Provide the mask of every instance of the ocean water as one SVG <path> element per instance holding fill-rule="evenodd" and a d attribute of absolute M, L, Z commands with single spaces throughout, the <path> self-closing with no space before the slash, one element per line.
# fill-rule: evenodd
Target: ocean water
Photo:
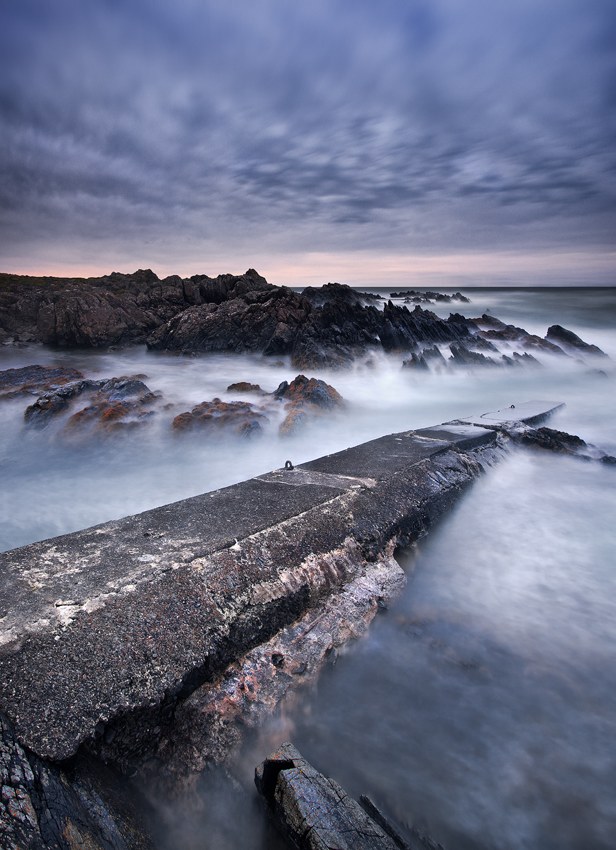
<path fill-rule="evenodd" d="M 415 825 L 449 848 L 528 848 L 586 850 L 613 847 L 616 822 L 613 790 L 616 786 L 616 524 L 614 468 L 519 449 L 475 484 L 459 505 L 428 538 L 398 557 L 410 576 L 404 596 L 376 621 L 368 636 L 349 647 L 313 690 L 282 710 L 247 747 L 233 769 L 246 793 L 226 795 L 212 779 L 203 808 L 193 819 L 164 817 L 160 846 L 272 848 L 274 839 L 264 830 L 251 786 L 253 766 L 281 741 L 289 737 L 319 769 L 341 782 L 354 795 L 365 793 L 399 822 Z M 278 436 L 279 412 L 274 412 L 261 438 L 214 440 L 198 434 L 178 435 L 169 426 L 174 415 L 212 397 L 255 399 L 225 392 L 228 384 L 245 379 L 270 390 L 296 374 L 287 361 L 225 354 L 191 358 L 149 353 L 141 348 L 107 352 L 55 352 L 44 348 L 0 349 L 0 368 L 37 363 L 72 364 L 94 378 L 141 373 L 167 406 L 140 431 L 68 443 L 60 421 L 40 432 L 23 427 L 24 399 L 0 403 L 0 549 L 6 549 L 221 487 L 283 465 L 288 458 L 295 464 L 388 433 L 420 427 L 534 398 L 566 402 L 550 423 L 616 454 L 616 289 L 465 290 L 472 303 L 430 306 L 442 316 L 454 311 L 470 316 L 486 312 L 542 335 L 550 324 L 562 324 L 609 353 L 608 361 L 540 356 L 542 368 L 460 370 L 427 374 L 401 370 L 401 355 L 380 356 L 347 372 L 317 372 L 345 397 L 346 409 L 289 439 Z"/>

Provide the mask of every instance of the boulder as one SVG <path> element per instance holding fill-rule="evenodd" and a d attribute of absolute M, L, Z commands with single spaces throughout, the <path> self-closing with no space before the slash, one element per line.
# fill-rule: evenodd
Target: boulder
<path fill-rule="evenodd" d="M 247 382 L 242 381 L 230 384 L 227 388 L 227 392 L 253 393 L 257 393 L 261 394 L 265 392 L 262 389 L 259 384 L 254 384 Z"/>
<path fill-rule="evenodd" d="M 559 325 L 554 325 L 549 327 L 546 336 L 546 340 L 559 346 L 573 351 L 605 357 L 608 356 L 598 346 L 587 343 L 571 331 Z"/>
<path fill-rule="evenodd" d="M 335 847 L 341 850 L 399 850 L 408 846 L 399 835 L 393 837 L 333 780 L 324 776 L 305 760 L 291 743 L 284 743 L 255 769 L 255 783 L 279 828 L 292 845 L 300 850 L 330 850 Z"/>
<path fill-rule="evenodd" d="M 12 398 L 26 394 L 31 394 L 69 383 L 83 378 L 82 373 L 75 369 L 64 367 L 58 367 L 34 365 L 0 371 L 0 399 Z"/>
<path fill-rule="evenodd" d="M 324 412 L 330 412 L 344 407 L 344 400 L 334 387 L 319 379 L 309 378 L 300 374 L 290 383 L 283 381 L 274 393 L 274 397 L 285 402 L 286 416 L 280 426 L 280 435 L 286 435 L 295 434 L 303 428 L 308 422 L 316 417 L 322 416 Z"/>
<path fill-rule="evenodd" d="M 151 392 L 140 375 L 115 377 L 109 379 L 76 381 L 52 389 L 38 398 L 24 413 L 25 422 L 29 425 L 39 427 L 46 427 L 53 418 L 63 413 L 68 412 L 74 400 L 83 396 L 87 397 L 87 404 L 76 411 L 69 417 L 65 425 L 65 433 L 74 434 L 76 430 L 88 426 L 109 432 L 134 427 L 146 421 L 153 413 L 151 407 L 160 398 L 160 394 Z"/>
<path fill-rule="evenodd" d="M 578 436 L 546 427 L 534 428 L 527 427 L 507 432 L 516 442 L 524 446 L 546 450 L 562 454 L 572 455 L 585 460 L 596 460 L 611 465 L 616 464 L 616 458 L 605 453 L 594 445 L 588 443 Z"/>
<path fill-rule="evenodd" d="M 268 420 L 265 414 L 250 403 L 241 401 L 225 402 L 215 397 L 212 401 L 205 401 L 195 406 L 191 411 L 180 414 L 174 418 L 172 425 L 174 430 L 184 432 L 198 429 L 214 434 L 220 434 L 225 433 L 245 437 L 254 436 L 262 432 L 263 426 Z"/>

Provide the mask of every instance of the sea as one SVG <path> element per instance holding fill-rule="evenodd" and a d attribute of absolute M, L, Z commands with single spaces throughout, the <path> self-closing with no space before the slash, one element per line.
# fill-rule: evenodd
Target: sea
<path fill-rule="evenodd" d="M 204 803 L 192 811 L 153 800 L 160 812 L 159 849 L 183 848 L 264 850 L 278 845 L 257 803 L 252 783 L 253 767 L 283 740 L 291 740 L 321 772 L 336 779 L 352 796 L 367 794 L 393 821 L 452 850 L 613 850 L 616 827 L 616 474 L 614 466 L 517 448 L 482 476 L 438 527 L 411 548 L 395 553 L 409 577 L 405 591 L 374 623 L 365 637 L 347 646 L 314 686 L 281 708 L 246 744 L 230 769 L 236 784 L 213 773 L 204 784 Z M 272 413 L 262 435 L 254 439 L 215 438 L 172 431 L 172 416 L 214 397 L 255 402 L 255 396 L 227 392 L 227 385 L 246 380 L 270 391 L 296 376 L 287 359 L 215 354 L 191 357 L 149 352 L 141 347 L 102 351 L 58 351 L 40 346 L 0 348 L 0 370 L 34 363 L 72 366 L 95 378 L 140 374 L 149 388 L 162 394 L 159 412 L 138 430 L 69 441 L 60 420 L 41 431 L 24 427 L 24 398 L 0 402 L 0 550 L 6 550 L 232 484 L 292 462 L 296 464 L 387 434 L 432 425 L 534 399 L 565 403 L 548 424 L 616 454 L 616 288 L 466 288 L 461 290 L 471 303 L 423 305 L 438 314 L 491 315 L 542 336 L 550 325 L 560 324 L 607 352 L 609 359 L 538 354 L 539 367 L 463 368 L 426 372 L 402 368 L 402 355 L 375 354 L 349 370 L 309 372 L 333 385 L 345 399 L 344 410 L 314 421 L 296 436 L 279 436 L 279 413 Z M 390 289 L 376 287 L 364 290 L 387 297 Z"/>

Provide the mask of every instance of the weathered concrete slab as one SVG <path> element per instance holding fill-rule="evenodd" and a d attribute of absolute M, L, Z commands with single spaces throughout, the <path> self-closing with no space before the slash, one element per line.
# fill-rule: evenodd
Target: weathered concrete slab
<path fill-rule="evenodd" d="M 492 429 L 449 426 L 388 436 L 288 471 L 278 471 L 247 482 L 73 534 L 38 543 L 0 555 L 2 614 L 0 622 L 0 707 L 13 723 L 18 740 L 40 756 L 57 762 L 73 756 L 85 741 L 105 750 L 106 757 L 126 768 L 149 753 L 179 704 L 248 651 L 266 641 L 387 557 L 395 543 L 412 541 L 425 532 L 481 470 L 500 438 Z"/>
<path fill-rule="evenodd" d="M 549 401 L 536 400 L 509 405 L 496 411 L 489 412 L 469 417 L 465 417 L 460 421 L 487 426 L 515 422 L 533 425 L 545 419 L 565 405 L 561 403 Z"/>

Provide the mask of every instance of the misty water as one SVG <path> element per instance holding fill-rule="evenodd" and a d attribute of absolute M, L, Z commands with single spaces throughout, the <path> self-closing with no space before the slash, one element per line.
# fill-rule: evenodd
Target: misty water
<path fill-rule="evenodd" d="M 616 524 L 614 468 L 517 449 L 479 480 L 434 533 L 398 556 L 409 577 L 406 593 L 322 677 L 317 688 L 288 704 L 246 747 L 232 770 L 247 791 L 230 794 L 211 777 L 203 809 L 190 820 L 162 807 L 161 848 L 275 847 L 251 789 L 253 766 L 281 741 L 290 737 L 308 759 L 356 796 L 364 792 L 399 822 L 413 824 L 449 848 L 528 848 L 586 850 L 613 847 L 616 819 L 613 790 L 616 786 Z M 314 373 L 337 388 L 347 402 L 344 412 L 315 422 L 297 437 L 281 438 L 277 430 L 283 411 L 273 409 L 263 435 L 253 440 L 214 440 L 199 434 L 174 434 L 169 426 L 174 415 L 212 398 L 255 400 L 254 396 L 225 392 L 231 382 L 248 380 L 270 391 L 296 374 L 287 361 L 235 355 L 184 357 L 150 353 L 140 348 L 97 353 L 5 348 L 0 353 L 0 369 L 35 363 L 73 365 L 92 378 L 141 373 L 149 389 L 163 393 L 157 413 L 140 430 L 68 441 L 61 420 L 42 431 L 23 427 L 24 398 L 0 403 L 0 549 L 7 549 L 221 487 L 278 467 L 288 459 L 296 464 L 384 434 L 434 424 L 533 398 L 567 403 L 549 422 L 616 455 L 616 290 L 466 290 L 472 303 L 430 306 L 442 316 L 454 310 L 472 316 L 486 312 L 543 336 L 549 324 L 560 323 L 610 354 L 610 361 L 538 355 L 544 368 L 463 369 L 430 373 L 401 370 L 401 356 L 378 355 L 348 371 Z"/>

